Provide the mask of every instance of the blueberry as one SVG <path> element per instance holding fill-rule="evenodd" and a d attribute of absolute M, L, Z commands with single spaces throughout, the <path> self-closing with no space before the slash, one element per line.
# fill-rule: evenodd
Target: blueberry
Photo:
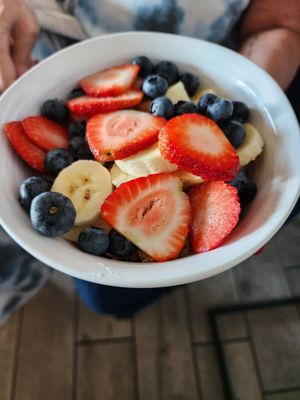
<path fill-rule="evenodd" d="M 85 137 L 86 131 L 86 122 L 84 121 L 74 121 L 70 123 L 68 127 L 68 132 L 71 138 L 78 136 L 81 137 Z"/>
<path fill-rule="evenodd" d="M 218 123 L 222 123 L 226 122 L 230 120 L 233 112 L 233 105 L 231 101 L 226 99 L 220 98 L 219 98 L 208 104 L 207 109 L 207 116 L 212 119 L 216 122 Z"/>
<path fill-rule="evenodd" d="M 58 123 L 66 123 L 69 117 L 69 111 L 64 101 L 56 99 L 50 99 L 43 103 L 42 107 L 41 108 L 41 115 Z"/>
<path fill-rule="evenodd" d="M 169 61 L 161 61 L 163 62 L 158 63 L 155 68 L 155 73 L 160 76 L 167 80 L 169 86 L 175 83 L 179 80 L 179 71 L 176 65 L 173 63 Z"/>
<path fill-rule="evenodd" d="M 230 122 L 223 126 L 222 125 L 222 130 L 226 136 L 233 147 L 236 148 L 240 146 L 243 142 L 245 138 L 245 130 L 244 126 L 240 122 L 234 121 L 230 121 Z"/>
<path fill-rule="evenodd" d="M 80 159 L 92 159 L 93 157 L 92 153 L 91 152 L 85 139 L 81 137 L 77 136 L 78 137 L 73 137 L 70 141 L 69 150 L 75 158 Z"/>
<path fill-rule="evenodd" d="M 108 253 L 112 255 L 122 259 L 125 260 L 136 252 L 136 247 L 133 243 L 128 240 L 123 236 L 116 231 L 112 230 L 109 235 L 110 237 L 110 244 L 108 249 Z"/>
<path fill-rule="evenodd" d="M 190 73 L 184 73 L 182 74 L 181 74 L 179 79 L 182 81 L 189 96 L 192 97 L 196 92 L 200 85 L 199 78 L 196 76 Z"/>
<path fill-rule="evenodd" d="M 197 106 L 197 111 L 198 113 L 206 116 L 207 114 L 207 109 L 208 105 L 212 103 L 219 98 L 215 95 L 211 93 L 208 93 L 200 98 L 198 101 Z"/>
<path fill-rule="evenodd" d="M 47 171 L 50 175 L 56 176 L 60 171 L 68 166 L 74 161 L 74 157 L 73 156 L 68 150 L 61 148 L 57 148 L 51 150 L 47 153 L 45 163 L 45 167 Z"/>
<path fill-rule="evenodd" d="M 19 200 L 21 205 L 29 212 L 30 210 L 31 203 L 34 197 L 44 192 L 49 191 L 50 187 L 50 185 L 46 180 L 41 177 L 37 176 L 32 176 L 23 181 L 23 182 L 20 187 L 19 194 Z"/>
<path fill-rule="evenodd" d="M 87 253 L 99 256 L 103 255 L 107 250 L 109 246 L 109 242 L 110 242 L 108 233 L 106 233 L 103 229 L 95 227 L 89 227 L 81 232 L 79 236 L 78 243 L 79 249 Z"/>
<path fill-rule="evenodd" d="M 71 229 L 74 224 L 76 217 L 76 211 L 73 204 L 69 198 L 59 193 L 53 192 L 46 192 L 41 194 L 40 194 L 34 198 L 31 204 L 30 213 L 31 222 L 34 229 L 44 236 L 52 237 L 64 235 L 66 233 Z"/>
<path fill-rule="evenodd" d="M 150 106 L 150 112 L 154 115 L 168 119 L 172 118 L 174 115 L 174 107 L 172 102 L 169 98 L 162 96 L 158 97 L 153 100 Z"/>
<path fill-rule="evenodd" d="M 147 76 L 142 85 L 142 89 L 144 93 L 145 94 L 151 98 L 154 98 L 159 97 L 165 95 L 165 94 L 168 89 L 168 84 L 167 80 L 162 77 L 158 75 L 153 74 L 148 76 Z"/>
<path fill-rule="evenodd" d="M 81 96 L 85 96 L 86 94 L 83 89 L 79 88 L 75 88 L 68 94 L 67 98 L 69 99 L 81 97 Z"/>
<path fill-rule="evenodd" d="M 196 113 L 197 111 L 197 109 L 194 103 L 190 102 L 182 101 L 178 101 L 174 106 L 174 111 L 176 116 L 185 114 L 190 113 Z"/>
<path fill-rule="evenodd" d="M 149 58 L 145 56 L 137 56 L 132 60 L 132 64 L 136 64 L 140 66 L 139 74 L 138 75 L 143 78 L 153 73 L 154 66 L 153 65 Z"/>
<path fill-rule="evenodd" d="M 240 170 L 236 177 L 230 182 L 231 185 L 235 187 L 238 191 L 238 195 L 240 200 L 241 207 L 244 207 L 252 201 L 255 196 L 257 192 L 257 187 L 255 183 L 255 182 L 248 178 L 243 170 Z"/>
<path fill-rule="evenodd" d="M 244 123 L 249 119 L 249 116 L 250 112 L 248 107 L 245 103 L 238 101 L 233 101 L 233 109 L 232 120 Z"/>

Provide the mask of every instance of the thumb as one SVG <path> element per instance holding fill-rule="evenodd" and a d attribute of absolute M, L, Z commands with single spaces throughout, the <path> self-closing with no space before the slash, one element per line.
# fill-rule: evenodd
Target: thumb
<path fill-rule="evenodd" d="M 18 75 L 20 75 L 30 68 L 32 64 L 31 57 L 31 53 L 34 46 L 36 42 L 39 32 L 39 27 L 37 21 L 31 14 L 27 13 L 16 22 L 15 29 L 15 43 L 13 47 L 12 56 L 16 69 Z"/>

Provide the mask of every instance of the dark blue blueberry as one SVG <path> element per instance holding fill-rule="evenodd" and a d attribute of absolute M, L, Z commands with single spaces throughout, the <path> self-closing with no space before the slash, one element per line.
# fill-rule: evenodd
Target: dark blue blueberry
<path fill-rule="evenodd" d="M 84 121 L 74 121 L 70 123 L 68 127 L 68 132 L 71 138 L 78 136 L 81 137 L 85 137 L 86 131 L 86 122 Z"/>
<path fill-rule="evenodd" d="M 45 163 L 45 167 L 47 171 L 50 175 L 56 176 L 60 171 L 70 165 L 74 160 L 74 158 L 72 154 L 68 150 L 61 148 L 57 148 L 52 150 L 51 150 L 47 153 Z"/>
<path fill-rule="evenodd" d="M 151 61 L 148 57 L 144 56 L 137 56 L 132 60 L 132 64 L 141 66 L 140 67 L 139 73 L 138 75 L 143 78 L 144 78 L 153 73 L 154 67 Z"/>
<path fill-rule="evenodd" d="M 91 152 L 85 139 L 81 137 L 77 136 L 78 137 L 73 137 L 70 141 L 69 150 L 75 158 L 80 159 L 92 159 L 93 157 L 92 153 Z"/>
<path fill-rule="evenodd" d="M 251 202 L 254 198 L 257 192 L 257 187 L 255 182 L 248 178 L 243 170 L 240 170 L 236 177 L 230 182 L 231 185 L 235 187 L 238 191 L 238 195 L 240 200 L 241 207 L 244 207 Z"/>
<path fill-rule="evenodd" d="M 110 237 L 110 244 L 108 249 L 108 253 L 112 255 L 122 259 L 125 260 L 136 252 L 136 246 L 122 235 L 117 232 L 118 231 L 112 230 L 109 235 Z"/>
<path fill-rule="evenodd" d="M 182 81 L 188 94 L 190 97 L 194 96 L 200 85 L 199 78 L 196 76 L 190 73 L 184 73 L 182 74 L 181 74 L 179 79 Z"/>
<path fill-rule="evenodd" d="M 155 73 L 160 76 L 166 79 L 168 83 L 169 86 L 175 83 L 179 80 L 179 71 L 176 65 L 173 63 L 169 61 L 163 61 L 159 63 L 158 63 L 155 68 Z"/>
<path fill-rule="evenodd" d="M 248 107 L 245 103 L 238 101 L 233 101 L 233 109 L 232 120 L 237 121 L 243 123 L 247 122 L 247 121 L 249 118 L 250 112 Z"/>
<path fill-rule="evenodd" d="M 216 99 L 212 102 L 208 104 L 207 109 L 207 116 L 215 121 L 215 122 L 220 123 L 224 123 L 230 120 L 232 116 L 233 110 L 233 105 L 231 101 L 226 99 L 221 98 L 217 98 L 219 99 Z"/>
<path fill-rule="evenodd" d="M 61 236 L 68 232 L 74 224 L 76 217 L 76 211 L 73 204 L 69 198 L 59 193 L 53 192 L 45 192 L 35 197 L 31 203 L 30 214 L 31 221 L 33 228 L 43 235 L 49 237 Z"/>
<path fill-rule="evenodd" d="M 207 115 L 207 109 L 208 105 L 212 103 L 219 98 L 215 95 L 211 93 L 208 93 L 200 98 L 198 101 L 197 106 L 197 112 L 202 115 Z"/>
<path fill-rule="evenodd" d="M 68 121 L 69 115 L 69 111 L 64 101 L 56 99 L 50 99 L 43 103 L 43 104 L 41 108 L 41 115 L 45 117 L 58 123 L 65 123 Z"/>
<path fill-rule="evenodd" d="M 142 85 L 142 89 L 144 93 L 145 94 L 151 98 L 155 98 L 157 97 L 164 96 L 168 89 L 168 84 L 167 80 L 160 76 L 155 74 L 154 74 L 147 76 Z"/>
<path fill-rule="evenodd" d="M 87 95 L 86 94 L 83 89 L 79 88 L 74 88 L 69 94 L 67 97 L 68 99 L 77 98 L 83 96 Z"/>
<path fill-rule="evenodd" d="M 197 111 L 196 105 L 194 103 L 190 102 L 182 101 L 178 101 L 174 106 L 174 112 L 176 116 L 185 114 L 190 113 L 196 113 Z"/>
<path fill-rule="evenodd" d="M 162 96 L 158 97 L 153 100 L 150 106 L 150 112 L 154 115 L 168 119 L 172 118 L 174 115 L 174 107 L 172 102 L 169 98 Z"/>
<path fill-rule="evenodd" d="M 243 142 L 245 138 L 245 130 L 244 126 L 240 122 L 234 121 L 230 121 L 230 122 L 223 126 L 222 125 L 222 130 L 226 136 L 233 147 L 236 148 L 240 146 Z"/>
<path fill-rule="evenodd" d="M 99 256 L 103 255 L 108 249 L 110 240 L 109 239 L 109 235 L 103 229 L 95 227 L 89 227 L 81 232 L 79 236 L 78 243 L 79 249 L 87 253 Z"/>
<path fill-rule="evenodd" d="M 44 179 L 42 177 L 36 176 L 32 176 L 23 181 L 23 182 L 20 187 L 19 194 L 19 200 L 21 205 L 29 212 L 30 210 L 31 203 L 34 197 L 44 192 L 49 191 L 50 187 L 49 183 Z"/>

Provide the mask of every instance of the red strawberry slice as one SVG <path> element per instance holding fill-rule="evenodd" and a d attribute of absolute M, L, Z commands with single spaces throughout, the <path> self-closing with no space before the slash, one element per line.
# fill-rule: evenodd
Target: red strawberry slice
<path fill-rule="evenodd" d="M 47 151 L 51 150 L 55 148 L 68 148 L 69 142 L 68 135 L 64 127 L 46 118 L 41 116 L 32 116 L 27 118 L 22 121 L 22 126 L 26 134 L 30 141 L 40 148 Z"/>
<path fill-rule="evenodd" d="M 133 86 L 137 77 L 140 67 L 139 65 L 127 64 L 106 69 L 86 77 L 80 81 L 80 85 L 85 92 L 89 95 L 98 97 L 105 96 L 113 96 L 118 95 L 123 93 Z"/>
<path fill-rule="evenodd" d="M 221 180 L 228 181 L 234 178 L 238 171 L 239 167 L 239 158 L 237 153 L 217 124 L 209 118 L 194 113 L 178 116 L 168 121 L 160 132 L 158 145 L 161 153 L 164 158 L 177 165 L 178 167 L 201 177 L 205 180 Z"/>
<path fill-rule="evenodd" d="M 182 184 L 180 179 L 169 173 L 159 173 L 135 179 L 122 184 L 110 195 L 106 199 L 101 208 L 101 215 L 104 220 L 137 246 L 157 261 L 164 261 L 176 258 L 184 246 L 188 231 L 191 218 L 191 208 L 188 197 L 182 190 Z"/>
<path fill-rule="evenodd" d="M 11 145 L 17 153 L 28 165 L 34 169 L 44 173 L 46 172 L 44 165 L 45 163 L 46 153 L 36 146 L 30 142 L 25 134 L 21 122 L 9 122 L 4 125 L 4 131 Z"/>
<path fill-rule="evenodd" d="M 70 99 L 67 103 L 68 108 L 76 115 L 81 116 L 88 116 L 90 117 L 97 114 L 107 112 L 123 109 L 130 108 L 137 105 L 142 101 L 143 97 L 143 92 L 140 90 L 133 89 L 117 96 L 111 97 L 104 97 L 98 98 L 94 97 L 86 96 Z"/>
<path fill-rule="evenodd" d="M 103 162 L 121 159 L 128 157 L 133 154 L 148 147 L 152 144 L 157 141 L 159 131 L 166 122 L 164 118 L 158 117 L 141 111 L 133 110 L 124 110 L 103 114 L 99 114 L 91 118 L 87 124 L 86 137 L 91 151 L 96 159 Z"/>
<path fill-rule="evenodd" d="M 221 181 L 204 182 L 197 186 L 192 187 L 188 192 L 192 209 L 192 221 L 190 229 L 190 240 L 192 248 L 195 253 L 200 253 L 208 251 L 218 247 L 234 228 L 239 220 L 240 206 L 236 188 Z"/>

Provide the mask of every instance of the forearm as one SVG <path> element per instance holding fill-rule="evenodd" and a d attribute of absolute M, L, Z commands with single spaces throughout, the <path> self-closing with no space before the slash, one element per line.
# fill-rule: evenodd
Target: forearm
<path fill-rule="evenodd" d="M 240 49 L 241 54 L 242 54 L 257 64 L 269 73 L 278 83 L 283 89 L 287 88 L 295 76 L 300 65 L 300 35 L 292 30 L 285 28 L 276 28 L 257 33 L 253 33 L 242 42 Z"/>

